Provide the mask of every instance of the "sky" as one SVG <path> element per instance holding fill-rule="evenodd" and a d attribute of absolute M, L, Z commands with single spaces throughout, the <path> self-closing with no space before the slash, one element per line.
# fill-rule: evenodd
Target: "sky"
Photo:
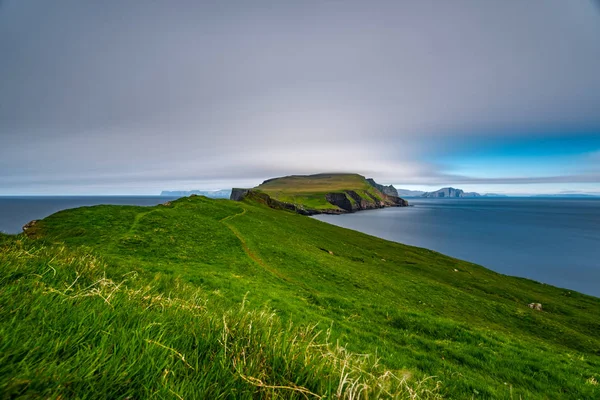
<path fill-rule="evenodd" d="M 450 186 L 486 193 L 600 193 L 600 5 L 592 0 L 351 1 L 266 1 L 52 0 L 0 0 L 0 195 L 97 194 L 157 194 L 164 190 L 214 189 L 255 186 L 269 177 L 324 172 L 355 172 L 401 188 L 430 190 Z"/>

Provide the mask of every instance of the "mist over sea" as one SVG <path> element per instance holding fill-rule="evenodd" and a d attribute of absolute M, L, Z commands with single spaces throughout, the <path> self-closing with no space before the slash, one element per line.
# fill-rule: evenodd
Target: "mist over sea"
<path fill-rule="evenodd" d="M 520 198 L 482 199 L 409 199 L 409 203 L 414 207 L 380 209 L 342 215 L 316 215 L 316 219 L 390 240 L 433 250 L 461 259 L 473 262 L 504 274 L 518 276 L 600 297 L 600 199 Z"/>

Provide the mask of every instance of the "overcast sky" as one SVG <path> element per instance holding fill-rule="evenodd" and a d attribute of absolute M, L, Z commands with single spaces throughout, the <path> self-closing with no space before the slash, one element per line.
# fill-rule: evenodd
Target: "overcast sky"
<path fill-rule="evenodd" d="M 600 192 L 600 7 L 592 0 L 352 1 L 246 1 L 0 0 L 0 194 L 155 194 L 164 189 L 212 189 L 255 185 L 273 176 L 322 172 L 356 172 L 402 188 L 431 188 L 451 185 L 484 192 L 525 193 L 572 191 Z"/>

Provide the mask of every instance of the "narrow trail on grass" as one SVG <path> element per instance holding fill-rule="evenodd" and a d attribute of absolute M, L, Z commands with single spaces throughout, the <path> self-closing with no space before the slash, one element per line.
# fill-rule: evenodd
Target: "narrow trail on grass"
<path fill-rule="evenodd" d="M 158 211 L 156 210 L 149 210 L 151 211 L 142 212 L 135 215 L 134 220 L 127 233 L 129 235 L 133 234 L 135 229 L 136 229 L 140 222 L 142 218 L 149 214 Z"/>
<path fill-rule="evenodd" d="M 269 267 L 257 254 L 252 251 L 243 237 L 237 228 L 228 223 L 230 221 L 234 218 L 242 216 L 246 214 L 247 211 L 248 210 L 242 207 L 243 211 L 242 212 L 225 217 L 219 221 L 225 225 L 238 239 L 242 245 L 242 247 L 247 256 L 268 272 L 287 282 L 290 282 L 290 279 L 286 277 L 277 271 Z"/>

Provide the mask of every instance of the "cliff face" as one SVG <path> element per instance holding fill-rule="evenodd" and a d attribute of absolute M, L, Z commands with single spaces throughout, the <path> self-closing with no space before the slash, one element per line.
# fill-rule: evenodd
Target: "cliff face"
<path fill-rule="evenodd" d="M 386 195 L 395 197 L 399 197 L 399 195 L 397 190 L 393 185 L 385 186 L 377 183 L 371 178 L 366 179 L 366 180 L 369 184 L 377 189 L 381 192 Z"/>
<path fill-rule="evenodd" d="M 250 190 L 250 189 L 237 188 L 233 188 L 231 191 L 230 200 L 239 201 L 243 200 Z"/>
<path fill-rule="evenodd" d="M 328 210 L 320 210 L 308 208 L 298 204 L 295 204 L 277 200 L 265 193 L 254 189 L 249 189 L 233 188 L 230 200 L 241 201 L 247 198 L 268 206 L 271 208 L 285 210 L 293 211 L 303 215 L 314 215 L 323 213 L 334 214 L 340 214 L 346 212 L 345 210 L 338 210 L 334 209 Z"/>
<path fill-rule="evenodd" d="M 325 194 L 325 199 L 331 204 L 339 208 L 315 208 L 307 207 L 301 204 L 296 204 L 278 200 L 259 190 L 249 189 L 233 188 L 230 200 L 241 201 L 248 198 L 266 205 L 275 209 L 282 209 L 296 212 L 303 215 L 330 214 L 339 214 L 355 212 L 362 210 L 375 209 L 393 206 L 398 207 L 409 206 L 406 200 L 396 197 L 384 195 L 382 201 L 373 196 L 370 200 L 366 200 L 354 191 L 349 190 L 345 192 L 333 192 Z"/>
<path fill-rule="evenodd" d="M 326 196 L 327 201 L 347 212 L 353 212 L 363 210 L 382 208 L 392 206 L 408 206 L 408 202 L 406 200 L 398 198 L 398 197 L 383 195 L 382 199 L 379 199 L 368 192 L 363 193 L 370 199 L 366 199 L 355 191 L 351 190 L 343 192 L 328 193 Z"/>
<path fill-rule="evenodd" d="M 249 198 L 267 205 L 273 208 L 290 210 L 307 215 L 326 213 L 331 214 L 337 214 L 353 212 L 361 210 L 374 209 L 392 206 L 407 206 L 408 204 L 405 200 L 389 193 L 398 193 L 393 186 L 385 186 L 377 184 L 373 179 L 367 180 L 362 176 L 357 174 L 337 173 L 301 176 L 295 175 L 267 180 L 257 187 L 250 189 L 233 188 L 230 199 L 239 201 Z M 380 186 L 384 191 L 378 190 Z"/>

